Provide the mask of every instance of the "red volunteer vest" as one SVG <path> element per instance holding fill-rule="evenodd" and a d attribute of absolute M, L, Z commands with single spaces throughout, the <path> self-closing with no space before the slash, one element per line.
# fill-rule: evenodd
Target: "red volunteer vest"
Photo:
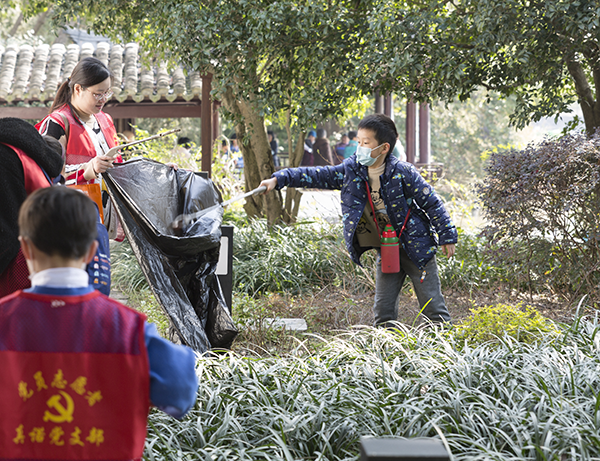
<path fill-rule="evenodd" d="M 66 152 L 66 164 L 70 165 L 86 163 L 92 158 L 96 156 L 96 150 L 93 142 L 85 128 L 73 115 L 69 106 L 66 104 L 59 109 L 49 115 L 34 126 L 39 130 L 46 120 L 50 118 L 61 126 L 66 131 L 64 122 L 62 115 L 67 119 L 69 124 L 67 145 Z M 117 134 L 111 116 L 103 112 L 98 112 L 95 116 L 108 145 L 111 148 L 118 145 L 117 138 Z M 122 163 L 122 157 L 118 154 L 115 158 L 115 163 Z M 83 182 L 78 180 L 79 183 Z"/>
<path fill-rule="evenodd" d="M 0 460 L 129 460 L 142 457 L 149 406 L 149 362 L 144 340 L 144 315 L 122 305 L 95 291 L 82 296 L 57 296 L 18 292 L 6 297 L 0 305 L 0 393 Z"/>
<path fill-rule="evenodd" d="M 29 271 L 27 267 L 25 259 L 20 248 L 17 255 L 9 264 L 0 275 L 0 298 L 19 290 L 29 288 L 31 285 L 29 278 Z M 39 188 L 48 187 L 51 185 L 48 179 L 39 165 L 22 150 L 8 144 L 2 143 L 14 151 L 18 156 L 23 166 L 24 178 L 24 186 L 27 196 Z"/>

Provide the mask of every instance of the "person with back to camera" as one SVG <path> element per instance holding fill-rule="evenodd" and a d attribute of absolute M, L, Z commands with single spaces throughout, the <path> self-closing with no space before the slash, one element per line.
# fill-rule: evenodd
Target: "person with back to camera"
<path fill-rule="evenodd" d="M 194 404 L 198 386 L 195 371 L 195 355 L 191 349 L 173 344 L 159 336 L 155 326 L 145 321 L 145 315 L 127 307 L 93 289 L 83 268 L 94 255 L 97 244 L 95 240 L 97 212 L 92 201 L 81 192 L 65 187 L 52 187 L 37 190 L 24 202 L 19 215 L 20 241 L 32 278 L 32 288 L 0 298 L 0 389 L 3 397 L 0 401 L 0 451 L 3 460 L 84 460 L 88 459 L 119 460 L 141 459 L 143 453 L 149 407 L 153 404 L 175 418 L 182 418 Z"/>
<path fill-rule="evenodd" d="M 303 158 L 301 162 L 301 166 L 313 166 L 314 164 L 313 146 L 316 139 L 316 131 L 310 130 L 304 143 L 304 151 Z"/>
<path fill-rule="evenodd" d="M 20 207 L 29 194 L 42 187 L 50 187 L 52 183 L 51 179 L 59 176 L 63 167 L 63 160 L 60 154 L 52 148 L 30 123 L 20 119 L 19 118 L 0 118 L 0 274 L 0 297 L 31 286 L 26 263 L 20 248 L 18 237 L 18 215 Z"/>
<path fill-rule="evenodd" d="M 348 158 L 355 154 L 358 145 L 358 141 L 356 139 L 357 135 L 357 131 L 349 131 L 348 134 L 349 141 L 344 151 L 344 158 Z"/>
<path fill-rule="evenodd" d="M 370 249 L 378 250 L 375 299 L 374 304 L 374 325 L 379 326 L 388 326 L 388 322 L 396 321 L 398 315 L 397 300 L 406 276 L 410 277 L 424 316 L 433 323 L 450 323 L 451 319 L 442 294 L 435 256 L 438 244 L 434 231 L 437 235 L 444 254 L 448 257 L 454 256 L 457 231 L 440 198 L 411 164 L 400 161 L 390 153 L 395 146 L 398 136 L 394 122 L 382 113 L 365 117 L 360 123 L 357 134 L 358 146 L 356 154 L 337 166 L 287 169 L 276 172 L 270 179 L 262 181 L 260 185 L 268 187 L 266 193 L 275 188 L 280 189 L 286 186 L 328 189 L 341 189 L 341 202 L 346 246 L 352 260 L 359 265 L 361 254 Z M 396 273 L 383 273 L 381 267 L 381 231 L 390 223 L 398 235 L 401 231 L 400 270 Z"/>
<path fill-rule="evenodd" d="M 331 148 L 328 140 L 326 131 L 323 129 L 317 129 L 317 138 L 312 147 L 313 150 L 314 166 L 319 166 L 334 165 L 336 164 L 333 157 Z"/>

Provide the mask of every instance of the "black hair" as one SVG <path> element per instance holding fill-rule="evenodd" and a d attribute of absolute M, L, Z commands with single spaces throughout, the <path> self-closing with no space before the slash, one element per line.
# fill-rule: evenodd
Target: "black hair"
<path fill-rule="evenodd" d="M 177 145 L 182 146 L 187 149 L 191 148 L 192 146 L 192 140 L 188 137 L 179 137 L 177 141 Z"/>
<path fill-rule="evenodd" d="M 49 113 L 51 113 L 63 106 L 65 104 L 70 104 L 71 99 L 73 92 L 74 85 L 78 84 L 85 88 L 93 86 L 98 84 L 110 77 L 112 82 L 113 75 L 105 64 L 97 58 L 92 57 L 88 57 L 79 61 L 73 70 L 70 77 L 59 87 Z"/>
<path fill-rule="evenodd" d="M 398 137 L 397 129 L 393 120 L 383 114 L 372 114 L 362 119 L 358 126 L 358 129 L 365 129 L 373 131 L 379 146 L 380 144 L 388 143 L 390 147 L 388 152 L 391 152 L 395 147 Z"/>
<path fill-rule="evenodd" d="M 316 133 L 317 134 L 317 138 L 324 138 L 328 135 L 327 134 L 325 129 L 318 129 Z"/>
<path fill-rule="evenodd" d="M 28 197 L 22 205 L 19 214 L 19 229 L 20 235 L 29 239 L 41 251 L 49 255 L 59 255 L 64 258 L 76 260 L 85 256 L 97 235 L 97 225 L 98 211 L 93 201 L 80 191 L 63 186 L 54 186 L 37 190 Z"/>
<path fill-rule="evenodd" d="M 348 134 L 348 136 L 351 140 L 357 137 L 357 132 L 355 131 L 349 131 Z"/>

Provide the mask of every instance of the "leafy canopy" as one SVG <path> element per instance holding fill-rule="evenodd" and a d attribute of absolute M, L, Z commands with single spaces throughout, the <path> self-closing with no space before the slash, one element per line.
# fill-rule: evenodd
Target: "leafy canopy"
<path fill-rule="evenodd" d="M 373 3 L 374 18 L 369 27 L 371 50 L 368 56 L 368 66 L 379 69 L 379 85 L 384 89 L 402 90 L 422 100 L 439 98 L 449 101 L 456 97 L 465 100 L 479 86 L 496 91 L 505 96 L 516 95 L 517 104 L 511 121 L 519 128 L 533 120 L 570 111 L 569 106 L 580 99 L 588 131 L 591 125 L 600 126 L 600 108 L 588 82 L 593 81 L 597 91 L 600 87 L 600 4 L 594 0 L 565 1 L 561 0 L 423 0 L 411 1 L 381 0 Z"/>
<path fill-rule="evenodd" d="M 104 2 L 58 0 L 54 8 L 60 24 L 74 20 L 84 14 L 86 23 L 96 31 L 116 39 L 139 41 L 145 50 L 185 63 L 189 68 L 214 74 L 214 92 L 218 95 L 232 87 L 236 98 L 252 100 L 262 116 L 269 116 L 281 110 L 290 110 L 301 125 L 342 114 L 344 107 L 361 96 L 361 87 L 368 87 L 369 74 L 365 71 L 356 71 L 356 60 L 360 55 L 363 39 L 358 30 L 359 24 L 366 20 L 365 15 L 344 1 L 309 1 L 218 0 L 208 1 L 186 0 L 111 0 Z"/>

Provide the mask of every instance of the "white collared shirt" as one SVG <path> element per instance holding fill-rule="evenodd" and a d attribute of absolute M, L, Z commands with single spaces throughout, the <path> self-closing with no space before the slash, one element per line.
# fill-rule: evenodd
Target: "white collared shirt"
<path fill-rule="evenodd" d="M 60 268 L 52 268 L 36 273 L 30 278 L 31 280 L 32 287 L 39 286 L 69 288 L 79 288 L 89 286 L 89 274 L 84 270 L 71 267 L 62 267 Z"/>

